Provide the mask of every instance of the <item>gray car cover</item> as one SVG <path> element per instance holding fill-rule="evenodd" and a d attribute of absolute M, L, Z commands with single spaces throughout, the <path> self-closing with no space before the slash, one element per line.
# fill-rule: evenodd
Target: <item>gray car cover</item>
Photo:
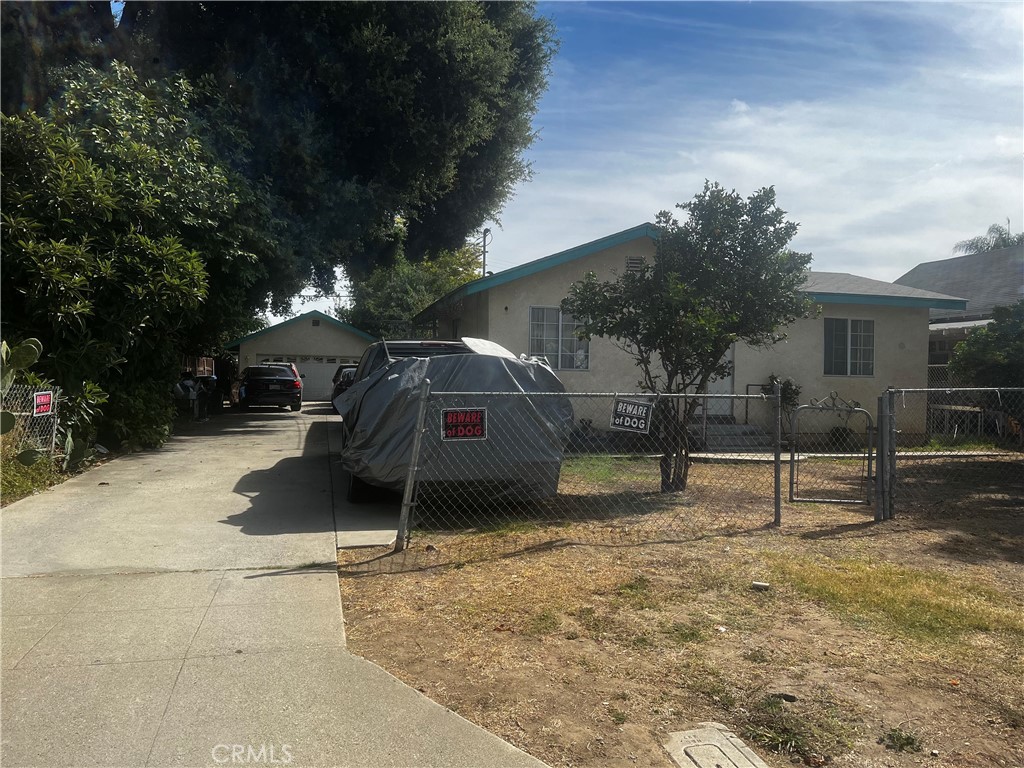
<path fill-rule="evenodd" d="M 407 478 L 423 379 L 429 379 L 431 393 L 459 392 L 472 394 L 432 397 L 428 403 L 421 447 L 419 481 L 431 484 L 466 484 L 489 487 L 490 492 L 534 497 L 555 495 L 565 443 L 572 427 L 573 411 L 561 382 L 545 363 L 485 354 L 467 354 L 403 359 L 366 377 L 333 401 L 343 420 L 346 439 L 341 455 L 344 468 L 371 485 L 398 490 L 403 488 Z M 474 430 L 461 430 L 462 419 L 475 424 Z M 529 398 L 513 393 L 548 393 Z M 466 440 L 463 431 L 472 432 Z"/>

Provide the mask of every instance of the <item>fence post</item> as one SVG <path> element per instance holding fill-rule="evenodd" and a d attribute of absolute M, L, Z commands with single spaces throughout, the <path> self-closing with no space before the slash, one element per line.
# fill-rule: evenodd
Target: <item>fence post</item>
<path fill-rule="evenodd" d="M 886 518 L 886 497 L 888 486 L 886 476 L 889 466 L 889 424 L 888 401 L 884 395 L 879 395 L 878 442 L 874 464 L 874 521 L 881 522 Z"/>
<path fill-rule="evenodd" d="M 898 480 L 897 453 L 897 421 L 895 404 L 896 400 L 896 390 L 890 387 L 886 390 L 888 421 L 887 450 L 887 466 L 888 472 L 886 480 L 886 519 L 894 519 L 895 487 Z"/>
<path fill-rule="evenodd" d="M 395 552 L 401 552 L 406 546 L 410 537 L 410 525 L 412 509 L 415 503 L 415 487 L 417 482 L 426 409 L 430 393 L 430 380 L 425 378 L 420 387 L 420 401 L 413 438 L 412 452 L 407 476 L 403 494 L 403 499 L 396 537 Z"/>
<path fill-rule="evenodd" d="M 775 381 L 773 385 L 774 434 L 773 438 L 774 448 L 774 525 L 781 526 L 781 450 L 782 426 L 781 386 L 779 381 Z"/>

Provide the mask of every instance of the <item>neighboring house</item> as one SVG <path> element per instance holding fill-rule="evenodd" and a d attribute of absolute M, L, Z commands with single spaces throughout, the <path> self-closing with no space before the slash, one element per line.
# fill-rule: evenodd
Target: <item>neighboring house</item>
<path fill-rule="evenodd" d="M 356 365 L 365 348 L 375 340 L 372 336 L 344 322 L 318 311 L 311 311 L 287 320 L 227 344 L 225 349 L 237 355 L 240 371 L 249 365 L 266 362 L 290 362 L 295 364 L 301 374 L 305 374 L 303 381 L 303 396 L 306 401 L 329 400 L 332 390 L 332 377 L 340 364 Z"/>
<path fill-rule="evenodd" d="M 933 366 L 944 366 L 948 363 L 953 349 L 974 328 L 986 325 L 991 321 L 993 309 L 997 306 L 1011 305 L 1024 297 L 1024 245 L 1011 247 L 920 264 L 896 280 L 895 283 L 921 289 L 960 296 L 968 300 L 966 309 L 933 308 L 930 315 L 929 364 Z"/>
<path fill-rule="evenodd" d="M 846 399 L 859 401 L 872 411 L 877 397 L 888 385 L 913 388 L 927 385 L 928 318 L 930 309 L 964 310 L 966 301 L 943 294 L 845 274 L 811 271 L 805 291 L 822 307 L 819 317 L 797 321 L 785 329 L 788 338 L 765 351 L 738 344 L 731 352 L 735 367 L 733 377 L 710 384 L 711 392 L 743 394 L 758 391 L 772 373 L 794 379 L 802 388 L 802 400 L 826 397 L 833 390 Z M 657 230 L 651 223 L 642 225 L 467 283 L 423 311 L 416 322 L 429 327 L 436 338 L 478 337 L 497 342 L 514 352 L 545 356 L 570 392 L 636 392 L 638 377 L 633 359 L 611 340 L 599 338 L 583 343 L 572 335 L 577 323 L 558 309 L 571 284 L 592 270 L 601 279 L 609 279 L 654 257 Z"/>

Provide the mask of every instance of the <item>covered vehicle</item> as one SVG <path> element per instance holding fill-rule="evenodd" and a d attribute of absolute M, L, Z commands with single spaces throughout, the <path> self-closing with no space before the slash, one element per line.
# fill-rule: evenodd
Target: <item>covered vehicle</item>
<path fill-rule="evenodd" d="M 341 454 L 342 464 L 351 474 L 350 499 L 358 502 L 366 484 L 399 491 L 405 486 L 411 460 L 422 382 L 429 378 L 431 392 L 463 393 L 430 397 L 426 410 L 418 473 L 421 490 L 458 487 L 464 500 L 469 493 L 479 499 L 507 496 L 538 498 L 556 495 L 565 442 L 573 424 L 573 411 L 561 382 L 543 360 L 521 360 L 497 345 L 481 340 L 463 339 L 468 345 L 487 352 L 403 358 L 372 372 L 333 401 L 342 418 L 345 441 Z M 532 398 L 521 393 L 537 393 Z"/>

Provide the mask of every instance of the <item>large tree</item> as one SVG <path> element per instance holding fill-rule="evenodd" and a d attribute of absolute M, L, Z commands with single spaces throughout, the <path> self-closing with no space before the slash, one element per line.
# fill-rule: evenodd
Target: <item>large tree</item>
<path fill-rule="evenodd" d="M 182 353 L 211 351 L 228 335 L 245 333 L 275 282 L 301 286 L 301 278 L 279 255 L 265 193 L 220 163 L 202 139 L 207 127 L 195 106 L 202 98 L 184 78 L 143 82 L 125 65 L 115 65 L 107 72 L 80 65 L 64 74 L 65 91 L 45 113 L 1 118 L 4 151 L 0 157 L 4 278 L 1 288 L 3 337 L 13 341 L 34 336 L 42 341 L 44 353 L 39 369 L 73 397 L 98 386 L 111 394 L 104 413 L 116 439 L 154 444 L 167 434 L 170 404 L 169 391 Z M 211 122 L 228 131 L 213 97 Z"/>
<path fill-rule="evenodd" d="M 377 337 L 396 338 L 418 335 L 412 323 L 414 317 L 425 308 L 459 286 L 480 276 L 481 252 L 477 245 L 467 245 L 457 250 L 443 252 L 414 264 L 400 254 L 391 266 L 376 268 L 366 279 L 352 282 L 350 303 L 337 303 L 334 313 L 341 319 Z"/>
<path fill-rule="evenodd" d="M 957 242 L 954 247 L 954 253 L 965 255 L 979 253 L 1024 244 L 1024 231 L 1013 235 L 1009 229 L 1009 218 L 1005 227 L 999 224 L 992 224 L 984 235 Z"/>
<path fill-rule="evenodd" d="M 405 255 L 414 261 L 439 250 L 458 248 L 468 234 L 499 213 L 516 184 L 530 175 L 522 154 L 535 137 L 531 125 L 555 46 L 551 21 L 538 17 L 531 2 L 392 3 L 388 2 L 338 3 L 142 2 L 127 0 L 118 27 L 98 21 L 97 4 L 61 3 L 62 9 L 76 9 L 86 43 L 62 44 L 59 60 L 79 56 L 124 58 L 146 77 L 181 71 L 196 82 L 206 74 L 237 109 L 242 133 L 249 145 L 234 167 L 252 181 L 265 180 L 290 251 L 287 255 L 317 288 L 332 288 L 336 266 L 347 266 L 350 276 L 361 277 L 396 254 L 397 219 L 406 221 Z M 25 60 L 5 59 L 5 79 L 16 81 L 32 69 L 37 42 L 65 41 L 55 14 L 42 4 L 4 2 L 6 46 L 29 34 Z"/>
<path fill-rule="evenodd" d="M 779 328 L 810 312 L 811 305 L 801 291 L 810 257 L 787 249 L 798 228 L 776 204 L 774 188 L 760 189 L 747 199 L 708 181 L 691 202 L 676 206 L 687 215 L 681 223 L 668 212 L 661 212 L 656 219 L 660 232 L 653 261 L 612 281 L 601 281 L 592 273 L 573 285 L 561 308 L 581 323 L 580 338 L 599 336 L 614 339 L 638 364 L 641 391 L 667 394 L 704 393 L 712 380 L 730 375 L 732 364 L 725 355 L 734 342 L 767 348 L 780 338 Z M 655 419 L 662 444 L 662 490 L 685 490 L 689 463 L 687 427 L 700 398 L 667 398 L 660 400 Z"/>
<path fill-rule="evenodd" d="M 996 307 L 993 311 L 993 320 L 987 326 L 973 330 L 966 339 L 955 347 L 949 365 L 951 373 L 977 387 L 1024 387 L 1024 298 L 1010 306 Z M 1024 402 L 1017 402 L 1016 407 L 1017 412 L 1024 411 Z"/>

